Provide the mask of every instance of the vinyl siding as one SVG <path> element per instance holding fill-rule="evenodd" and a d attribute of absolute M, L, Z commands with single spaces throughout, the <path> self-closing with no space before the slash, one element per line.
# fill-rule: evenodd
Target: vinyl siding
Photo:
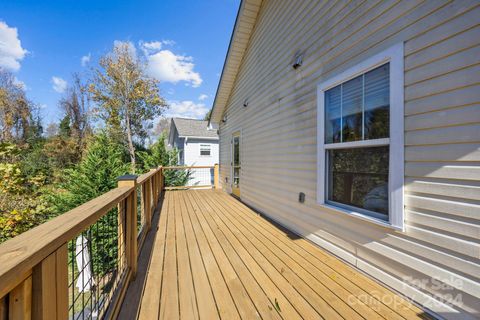
<path fill-rule="evenodd" d="M 231 134 L 241 129 L 241 199 L 279 222 L 339 256 L 376 278 L 447 318 L 480 317 L 480 39 L 480 7 L 478 1 L 298 1 L 264 0 L 255 27 L 228 100 L 226 112 L 227 122 L 220 124 L 220 171 L 223 188 L 229 191 L 231 179 Z M 316 88 L 318 84 L 400 41 L 405 42 L 405 210 L 406 232 L 398 232 L 326 209 L 316 204 L 317 160 Z M 403 279 L 410 276 L 418 280 L 438 277 L 455 288 L 443 291 L 430 284 L 425 289 L 404 285 Z M 451 305 L 434 302 L 433 295 L 447 295 L 460 296 Z M 296 52 L 305 52 L 303 65 L 295 71 L 291 66 Z M 306 202 L 300 205 L 297 200 L 299 191 L 306 193 Z M 246 98 L 249 107 L 242 107 Z"/>
<path fill-rule="evenodd" d="M 184 142 L 185 158 L 185 165 L 190 166 L 213 166 L 219 162 L 219 144 L 218 140 L 206 139 L 189 138 L 185 144 Z M 201 144 L 209 145 L 211 154 L 208 156 L 200 156 L 200 146 Z"/>

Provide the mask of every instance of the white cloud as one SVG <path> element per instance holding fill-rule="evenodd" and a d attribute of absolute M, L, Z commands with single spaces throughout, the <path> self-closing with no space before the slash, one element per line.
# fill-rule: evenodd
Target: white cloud
<path fill-rule="evenodd" d="M 176 117 L 193 118 L 198 119 L 203 118 L 209 109 L 205 104 L 201 103 L 196 103 L 189 100 L 183 101 L 169 101 L 169 108 L 165 116 L 170 117 Z"/>
<path fill-rule="evenodd" d="M 88 53 L 88 55 L 85 55 L 81 57 L 81 63 L 82 67 L 85 67 L 91 60 L 91 53 Z"/>
<path fill-rule="evenodd" d="M 153 50 L 151 51 L 160 50 L 162 47 L 162 42 L 158 41 L 145 42 L 141 41 L 140 40 L 139 44 L 141 48 L 146 50 L 148 51 Z"/>
<path fill-rule="evenodd" d="M 63 79 L 59 77 L 53 76 L 52 79 L 53 86 L 52 87 L 56 92 L 61 93 L 65 92 L 65 91 L 67 88 L 67 82 Z"/>
<path fill-rule="evenodd" d="M 161 50 L 161 51 L 148 55 L 147 54 L 148 65 L 147 70 L 150 75 L 156 78 L 160 81 L 175 83 L 182 81 L 186 82 L 194 87 L 199 87 L 202 81 L 200 74 L 194 71 L 194 66 L 193 59 L 190 57 L 179 55 L 175 55 L 171 50 Z"/>
<path fill-rule="evenodd" d="M 173 52 L 171 50 L 163 49 L 164 46 L 171 46 L 176 43 L 172 40 L 163 40 L 161 41 L 151 41 L 147 42 L 143 41 L 138 41 L 138 49 L 144 56 L 148 64 L 147 67 L 147 73 L 151 76 L 162 82 L 177 83 L 183 81 L 188 85 L 195 87 L 201 86 L 202 80 L 200 74 L 194 71 L 194 67 L 193 58 L 185 55 L 177 55 Z M 127 44 L 135 58 L 137 54 L 137 48 L 133 43 L 128 41 L 126 42 L 116 40 L 113 45 L 116 47 L 122 44 Z"/>
<path fill-rule="evenodd" d="M 4 21 L 0 21 L 0 67 L 7 69 L 14 72 L 20 70 L 20 61 L 24 58 L 28 51 L 21 47 L 21 42 L 18 37 L 17 28 L 13 28 L 8 26 Z"/>
<path fill-rule="evenodd" d="M 162 40 L 162 44 L 169 46 L 172 46 L 176 44 L 176 42 L 172 40 Z"/>
<path fill-rule="evenodd" d="M 201 94 L 198 98 L 199 101 L 203 101 L 207 99 L 208 97 L 209 96 L 205 94 Z"/>
<path fill-rule="evenodd" d="M 175 45 L 175 41 L 171 40 L 163 40 L 161 41 L 151 41 L 149 42 L 139 41 L 139 47 L 145 52 L 149 53 L 154 52 L 158 52 L 164 45 L 167 46 L 171 46 Z"/>

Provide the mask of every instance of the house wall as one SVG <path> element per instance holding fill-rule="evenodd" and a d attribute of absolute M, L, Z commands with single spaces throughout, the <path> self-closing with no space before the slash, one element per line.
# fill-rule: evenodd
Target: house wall
<path fill-rule="evenodd" d="M 480 7 L 478 1 L 328 1 L 322 2 L 302 0 L 291 1 L 264 0 L 258 18 L 226 109 L 227 121 L 220 124 L 220 173 L 224 190 L 231 191 L 231 134 L 241 129 L 241 197 L 243 201 L 409 297 L 447 318 L 465 319 L 470 316 L 480 317 L 480 39 Z M 316 87 L 320 83 L 400 41 L 404 41 L 405 85 L 405 232 L 397 231 L 321 208 L 316 202 L 317 158 Z M 305 51 L 303 65 L 295 71 L 291 66 L 297 51 Z M 420 288 L 404 284 L 412 276 L 410 283 L 426 281 L 425 288 Z M 434 294 L 449 299 L 449 303 L 441 303 L 433 298 Z M 305 204 L 297 201 L 299 191 L 306 194 Z M 440 288 L 439 283 L 447 284 L 450 288 Z M 248 108 L 242 106 L 246 98 L 249 102 Z"/>
<path fill-rule="evenodd" d="M 218 163 L 219 159 L 219 144 L 218 140 L 200 139 L 193 139 L 189 138 L 184 146 L 185 152 L 185 165 L 192 166 L 212 166 Z M 211 145 L 211 156 L 200 156 L 200 144 L 207 144 Z"/>
<path fill-rule="evenodd" d="M 184 144 L 185 156 L 185 165 L 190 166 L 212 166 L 219 163 L 219 140 L 201 139 L 196 139 L 188 138 Z M 213 184 L 213 169 L 199 169 L 192 171 L 192 179 L 189 181 L 189 185 L 204 185 Z M 209 144 L 211 147 L 211 156 L 200 156 L 200 144 Z"/>

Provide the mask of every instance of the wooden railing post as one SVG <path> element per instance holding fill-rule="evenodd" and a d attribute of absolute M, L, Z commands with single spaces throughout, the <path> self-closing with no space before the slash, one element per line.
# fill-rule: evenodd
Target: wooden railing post
<path fill-rule="evenodd" d="M 118 187 L 131 187 L 132 189 L 131 193 L 125 200 L 125 223 L 126 225 L 124 229 L 125 235 L 125 248 L 127 264 L 131 271 L 132 280 L 135 278 L 137 270 L 138 245 L 137 242 L 137 194 L 136 187 L 137 175 L 125 175 L 118 178 Z"/>
<path fill-rule="evenodd" d="M 151 179 L 152 185 L 152 192 L 153 206 L 155 209 L 158 198 L 157 190 L 158 188 L 158 179 L 156 171 L 157 171 L 157 168 L 153 168 L 149 170 L 151 171 L 155 171 Z"/>
<path fill-rule="evenodd" d="M 31 319 L 32 313 L 32 276 L 30 276 L 17 286 L 17 287 L 11 291 L 9 295 L 8 319 Z"/>
<path fill-rule="evenodd" d="M 159 197 L 162 194 L 164 187 L 165 180 L 163 167 L 161 166 L 158 168 L 159 172 Z"/>
<path fill-rule="evenodd" d="M 33 268 L 31 290 L 31 311 L 32 319 L 68 319 L 68 248 L 65 242 L 61 247 L 44 259 L 37 265 Z M 21 289 L 24 293 L 24 298 L 28 300 L 28 282 L 25 288 Z"/>
<path fill-rule="evenodd" d="M 8 320 L 8 302 L 7 304 L 8 293 L 7 295 L 1 298 L 0 299 L 0 320 Z"/>
<path fill-rule="evenodd" d="M 214 188 L 217 189 L 219 188 L 219 164 L 215 164 L 214 167 Z"/>
<path fill-rule="evenodd" d="M 144 198 L 144 203 L 143 201 L 144 208 L 145 222 L 145 226 L 147 231 L 151 229 L 152 211 L 152 194 L 151 189 L 152 185 L 153 177 L 152 177 L 146 181 L 143 185 L 142 193 Z"/>

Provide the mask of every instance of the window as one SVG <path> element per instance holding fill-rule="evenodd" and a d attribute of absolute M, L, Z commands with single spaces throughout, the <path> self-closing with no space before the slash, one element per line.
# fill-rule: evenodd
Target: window
<path fill-rule="evenodd" d="M 200 155 L 203 156 L 210 156 L 211 154 L 211 145 L 207 144 L 201 144 L 200 147 Z"/>
<path fill-rule="evenodd" d="M 403 153 L 403 44 L 398 44 L 319 85 L 318 92 L 318 202 L 334 210 L 348 213 L 384 225 L 389 225 L 403 230 L 403 174 L 404 170 Z"/>

